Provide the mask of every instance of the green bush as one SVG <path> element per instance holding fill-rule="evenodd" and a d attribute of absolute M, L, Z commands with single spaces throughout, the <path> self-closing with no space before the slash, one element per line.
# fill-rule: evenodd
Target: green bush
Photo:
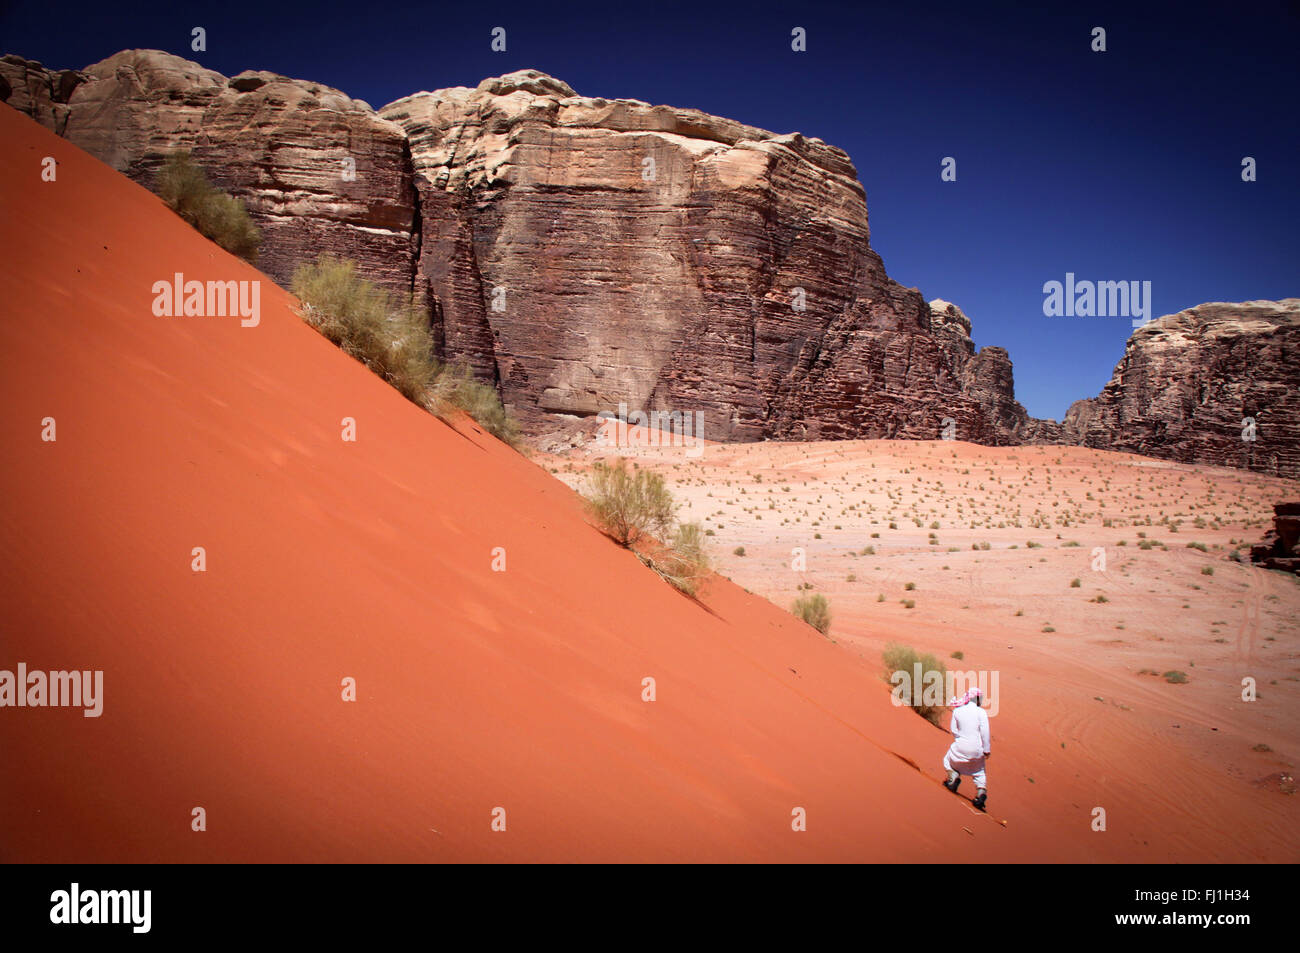
<path fill-rule="evenodd" d="M 423 311 L 413 298 L 400 299 L 358 275 L 356 262 L 321 255 L 315 262 L 300 266 L 293 275 L 292 290 L 303 303 L 302 317 L 327 338 L 366 366 L 410 400 L 443 417 L 452 409 L 462 410 L 493 435 L 512 446 L 518 446 L 519 430 L 494 387 L 475 379 L 464 365 L 440 365 L 434 355 L 434 340 Z"/>
<path fill-rule="evenodd" d="M 301 265 L 294 273 L 292 291 L 304 303 L 303 318 L 344 351 L 360 361 L 413 402 L 429 407 L 430 390 L 439 374 L 432 335 L 414 301 L 397 301 L 390 293 L 358 275 L 356 262 L 321 255 L 314 263 Z"/>
<path fill-rule="evenodd" d="M 946 688 L 946 667 L 933 654 L 920 653 L 911 646 L 890 642 L 886 647 L 882 655 L 886 672 L 890 675 L 899 672 L 905 672 L 910 680 L 914 678 L 917 663 L 921 665 L 922 679 L 921 685 L 913 685 L 913 708 L 926 719 L 937 725 L 946 706 L 942 694 Z M 945 689 L 941 690 L 938 705 L 928 705 L 923 702 L 922 687 L 930 671 L 937 671 L 941 682 L 945 685 Z"/>
<path fill-rule="evenodd" d="M 694 597 L 700 584 L 710 571 L 710 562 L 706 553 L 701 525 L 693 522 L 678 525 L 670 545 L 653 556 L 641 556 L 642 561 L 677 589 Z"/>
<path fill-rule="evenodd" d="M 193 163 L 188 152 L 180 151 L 168 155 L 156 179 L 156 192 L 168 206 L 199 232 L 233 254 L 250 262 L 256 262 L 261 240 L 261 233 L 252 222 L 243 203 L 212 186 L 201 168 Z"/>
<path fill-rule="evenodd" d="M 792 613 L 824 635 L 828 633 L 831 623 L 831 617 L 829 603 L 825 596 L 820 594 L 815 594 L 796 599 L 791 608 Z"/>
<path fill-rule="evenodd" d="M 620 458 L 613 464 L 599 462 L 593 465 L 588 496 L 584 500 L 588 512 L 603 531 L 621 545 L 634 549 L 639 560 L 680 591 L 693 597 L 712 568 L 705 546 L 705 531 L 699 522 L 675 524 L 676 505 L 661 475 L 647 470 L 628 467 L 626 461 Z M 635 551 L 637 543 L 659 540 L 659 545 L 644 546 L 645 551 Z M 671 529 L 672 537 L 666 543 L 662 542 Z M 743 556 L 743 547 L 737 547 L 736 553 Z"/>
<path fill-rule="evenodd" d="M 604 532 L 621 545 L 631 547 L 646 536 L 664 537 L 672 527 L 676 506 L 662 476 L 644 469 L 630 469 L 624 459 L 620 458 L 613 464 L 598 462 L 592 468 L 587 506 L 590 513 Z"/>
<path fill-rule="evenodd" d="M 745 548 L 742 544 L 742 546 L 737 546 L 733 551 L 734 556 L 743 557 L 746 553 Z"/>
<path fill-rule="evenodd" d="M 1167 682 L 1177 684 L 1187 683 L 1188 677 L 1184 672 L 1176 670 L 1164 672 L 1163 676 Z"/>
<path fill-rule="evenodd" d="M 431 391 L 431 410 L 442 413 L 449 407 L 462 410 L 491 434 L 509 445 L 518 447 L 520 435 L 519 425 L 505 408 L 495 387 L 473 378 L 468 367 L 463 365 L 445 365 L 438 369 Z"/>

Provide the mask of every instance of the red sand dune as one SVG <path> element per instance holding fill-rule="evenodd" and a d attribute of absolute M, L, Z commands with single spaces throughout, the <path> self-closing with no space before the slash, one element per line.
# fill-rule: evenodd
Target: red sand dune
<path fill-rule="evenodd" d="M 32 861 L 875 860 L 879 861 L 1158 860 L 1137 836 L 1091 833 L 1085 792 L 1073 821 L 1063 826 L 1061 805 L 996 788 L 991 805 L 1004 828 L 938 786 L 946 735 L 891 702 L 874 668 L 768 603 L 719 578 L 698 603 L 679 594 L 585 522 L 575 495 L 542 469 L 467 425 L 458 430 L 419 410 L 300 321 L 292 297 L 263 279 L 261 325 L 244 329 L 236 318 L 154 317 L 151 285 L 178 272 L 197 280 L 262 277 L 191 230 L 152 195 L 14 111 L 0 108 L 3 320 L 3 633 L 0 668 L 103 669 L 104 715 L 92 720 L 76 709 L 0 709 L 0 860 Z M 58 159 L 57 182 L 40 181 L 41 158 Z M 357 679 L 358 701 L 340 700 L 342 678 Z M 493 546 L 507 550 L 507 572 L 491 572 Z M 57 442 L 40 440 L 42 418 L 57 419 Z M 342 418 L 356 418 L 358 441 L 340 440 Z M 194 546 L 206 547 L 207 572 L 190 570 Z M 644 677 L 656 678 L 658 701 L 641 701 Z M 191 831 L 193 807 L 206 809 L 207 831 Z M 807 809 L 807 831 L 790 829 L 795 807 Z M 506 831 L 491 830 L 493 808 L 506 808 Z"/>

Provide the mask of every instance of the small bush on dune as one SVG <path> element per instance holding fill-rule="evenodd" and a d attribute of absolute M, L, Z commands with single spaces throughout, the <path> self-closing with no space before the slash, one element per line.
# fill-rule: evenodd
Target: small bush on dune
<path fill-rule="evenodd" d="M 630 469 L 621 457 L 613 464 L 598 462 L 592 468 L 590 493 L 587 499 L 588 511 L 608 535 L 622 546 L 629 547 L 648 536 L 665 536 L 672 527 L 676 506 L 662 476 L 644 469 Z"/>
<path fill-rule="evenodd" d="M 354 262 L 322 256 L 316 262 L 300 266 L 295 273 L 291 288 L 304 304 L 303 317 L 327 338 L 383 378 L 411 401 L 425 406 L 438 373 L 431 334 L 413 301 L 396 301 L 389 292 L 360 277 Z"/>
<path fill-rule="evenodd" d="M 474 379 L 468 367 L 439 364 L 434 355 L 434 341 L 423 312 L 414 298 L 399 298 L 359 276 L 356 263 L 323 255 L 313 263 L 301 265 L 295 272 L 291 288 L 303 303 L 302 317 L 323 335 L 377 374 L 411 401 L 442 417 L 454 408 L 465 412 L 487 431 L 512 446 L 518 446 L 519 430 L 493 386 Z"/>
<path fill-rule="evenodd" d="M 517 446 L 520 438 L 519 425 L 505 408 L 495 387 L 473 378 L 468 366 L 442 366 L 437 372 L 431 392 L 431 408 L 436 412 L 444 412 L 447 407 L 453 407 L 464 411 L 490 433 L 510 446 Z"/>
<path fill-rule="evenodd" d="M 252 222 L 243 203 L 212 186 L 202 169 L 193 163 L 188 152 L 181 151 L 168 156 L 156 179 L 156 191 L 168 206 L 199 232 L 233 254 L 250 262 L 256 261 L 261 242 L 261 233 Z"/>
<path fill-rule="evenodd" d="M 712 569 L 704 545 L 704 536 L 699 523 L 678 524 L 670 545 L 652 558 L 642 558 L 644 562 L 674 587 L 688 595 L 695 595 L 700 584 Z"/>
<path fill-rule="evenodd" d="M 909 645 L 890 642 L 886 647 L 882 655 L 886 672 L 891 676 L 897 672 L 905 672 L 912 687 L 912 707 L 926 719 L 937 725 L 946 706 L 940 689 L 937 705 L 925 704 L 923 686 L 934 678 L 927 673 L 937 672 L 940 684 L 946 686 L 946 666 L 933 655 L 919 652 Z M 916 667 L 919 663 L 922 680 L 919 684 L 915 682 Z"/>
<path fill-rule="evenodd" d="M 674 587 L 692 597 L 712 569 L 705 545 L 705 531 L 698 522 L 674 524 L 676 505 L 661 475 L 647 470 L 629 468 L 626 461 L 620 458 L 613 464 L 598 462 L 592 468 L 589 494 L 585 499 L 588 512 L 605 533 L 621 545 L 632 548 L 641 543 L 664 538 L 672 531 L 671 539 L 667 543 L 648 547 L 649 552 L 636 552 L 638 559 Z"/>
<path fill-rule="evenodd" d="M 831 622 L 831 616 L 828 600 L 822 594 L 814 594 L 796 599 L 791 608 L 792 613 L 824 635 L 828 633 Z"/>

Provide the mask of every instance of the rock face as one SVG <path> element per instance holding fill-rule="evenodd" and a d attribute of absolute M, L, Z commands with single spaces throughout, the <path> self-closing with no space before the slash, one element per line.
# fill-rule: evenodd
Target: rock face
<path fill-rule="evenodd" d="M 1003 350 L 974 351 L 965 317 L 936 316 L 918 292 L 891 281 L 871 247 L 864 193 L 846 153 L 817 139 L 773 133 L 691 110 L 577 96 L 567 84 L 535 71 L 520 71 L 479 84 L 406 97 L 383 108 L 380 115 L 404 128 L 410 140 L 424 232 L 416 282 L 436 300 L 435 322 L 448 356 L 466 359 L 525 416 L 544 412 L 586 416 L 620 407 L 704 413 L 708 439 L 887 437 L 936 438 L 951 418 L 956 439 L 1013 444 L 1032 427 L 1012 395 L 1010 364 Z"/>
<path fill-rule="evenodd" d="M 1283 477 L 1300 478 L 1300 298 L 1280 300 L 1206 304 L 1157 319 L 1134 332 L 1112 378 L 1097 398 L 1075 402 L 1063 425 L 1065 441 L 1103 449 L 1121 450 L 1186 462 L 1241 467 Z"/>
<path fill-rule="evenodd" d="M 157 51 L 124 51 L 81 71 L 52 72 L 13 55 L 0 60 L 0 95 L 9 103 L 148 188 L 168 152 L 185 148 L 218 186 L 243 200 L 264 238 L 258 267 L 278 282 L 287 286 L 295 266 L 323 251 L 358 260 L 367 275 L 392 289 L 410 292 L 418 237 L 409 153 L 403 131 L 379 118 L 368 105 L 327 87 L 261 72 L 245 72 L 231 79 L 179 57 Z"/>
<path fill-rule="evenodd" d="M 0 58 L 0 100 L 36 119 L 63 136 L 69 110 L 67 103 L 76 87 L 86 81 L 86 73 L 76 70 L 47 70 L 40 63 L 26 60 L 18 56 L 6 55 Z"/>
<path fill-rule="evenodd" d="M 1300 501 L 1279 503 L 1275 505 L 1274 529 L 1266 534 L 1262 542 L 1251 547 L 1250 554 L 1251 561 L 1266 568 L 1300 574 Z"/>
<path fill-rule="evenodd" d="M 427 304 L 441 358 L 469 363 L 525 419 L 655 409 L 703 414 L 707 439 L 884 437 L 953 438 L 986 443 L 1018 443 L 1042 430 L 1014 400 L 1010 362 L 1002 349 L 974 350 L 967 318 L 949 304 L 934 312 L 917 291 L 891 281 L 870 244 L 864 193 L 846 153 L 817 139 L 773 133 L 688 109 L 581 97 L 559 80 L 531 70 L 396 101 L 379 114 L 333 89 L 268 73 L 246 72 L 232 78 L 158 51 L 124 51 L 80 72 L 54 72 L 15 56 L 0 60 L 0 93 L 13 105 L 148 187 L 168 151 L 188 148 L 216 184 L 242 199 L 264 235 L 259 267 L 285 285 L 297 264 L 323 251 L 358 260 L 364 274 L 392 289 L 419 293 Z"/>
<path fill-rule="evenodd" d="M 621 408 L 702 414 L 707 440 L 951 437 L 986 444 L 1068 442 L 1300 477 L 1297 300 L 1206 305 L 1160 319 L 1135 333 L 1114 378 L 1098 398 L 1074 404 L 1064 424 L 1031 418 L 1015 399 L 1011 363 L 1001 347 L 974 348 L 969 319 L 956 307 L 895 283 L 870 245 L 865 194 L 846 153 L 816 138 L 770 132 L 689 109 L 583 97 L 558 79 L 530 70 L 402 99 L 379 110 L 322 85 L 251 70 L 231 78 L 159 51 L 124 51 L 83 70 L 52 70 L 15 56 L 0 57 L 0 98 L 148 187 L 168 152 L 187 148 L 216 184 L 243 200 L 263 234 L 260 268 L 284 286 L 298 265 L 324 251 L 357 260 L 364 275 L 395 291 L 416 293 L 426 305 L 440 358 L 468 363 L 534 431 Z M 1254 418 L 1256 441 L 1241 441 L 1246 417 Z"/>

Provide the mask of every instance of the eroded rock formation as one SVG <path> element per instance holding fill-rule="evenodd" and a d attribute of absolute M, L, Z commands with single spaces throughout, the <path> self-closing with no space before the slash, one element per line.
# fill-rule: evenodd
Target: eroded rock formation
<path fill-rule="evenodd" d="M 1266 534 L 1262 542 L 1251 547 L 1250 552 L 1251 561 L 1266 568 L 1300 574 L 1300 500 L 1275 504 L 1274 528 Z"/>
<path fill-rule="evenodd" d="M 417 279 L 438 301 L 437 323 L 448 353 L 469 359 L 519 411 L 591 415 L 620 406 L 704 412 L 710 439 L 889 437 L 935 438 L 951 418 L 957 439 L 1014 444 L 1030 423 L 1012 395 L 1010 365 L 1003 351 L 975 351 L 968 334 L 934 313 L 918 292 L 891 281 L 870 245 L 865 196 L 848 155 L 818 139 L 773 133 L 688 109 L 577 96 L 567 84 L 535 71 L 519 71 L 478 85 L 416 94 L 383 107 L 380 115 L 402 126 L 409 136 L 425 226 Z"/>
<path fill-rule="evenodd" d="M 1064 440 L 1092 447 L 1126 451 L 1193 463 L 1241 467 L 1284 477 L 1300 478 L 1300 298 L 1280 300 L 1205 304 L 1154 320 L 1133 333 L 1112 378 L 1098 397 L 1073 403 L 1063 424 Z"/>
<path fill-rule="evenodd" d="M 1064 424 L 1031 418 L 1015 399 L 1009 354 L 998 346 L 975 350 L 969 318 L 948 301 L 930 301 L 891 280 L 870 243 L 865 194 L 847 154 L 817 138 L 774 133 L 693 110 L 579 96 L 564 82 L 531 70 L 404 98 L 379 110 L 319 84 L 251 70 L 231 78 L 159 51 L 124 51 L 83 70 L 52 70 L 15 56 L 0 57 L 0 98 L 148 187 L 168 151 L 188 148 L 216 184 L 242 199 L 264 234 L 259 267 L 286 286 L 298 264 L 325 252 L 357 260 L 367 277 L 425 301 L 441 358 L 469 363 L 536 432 L 553 421 L 627 409 L 703 412 L 708 440 L 943 436 L 986 444 L 1073 443 L 1300 477 L 1300 390 L 1297 372 L 1298 301 L 1206 305 L 1160 319 L 1135 333 L 1113 379 L 1097 398 L 1075 403 Z M 1254 419 L 1254 441 L 1242 441 L 1246 418 Z"/>

